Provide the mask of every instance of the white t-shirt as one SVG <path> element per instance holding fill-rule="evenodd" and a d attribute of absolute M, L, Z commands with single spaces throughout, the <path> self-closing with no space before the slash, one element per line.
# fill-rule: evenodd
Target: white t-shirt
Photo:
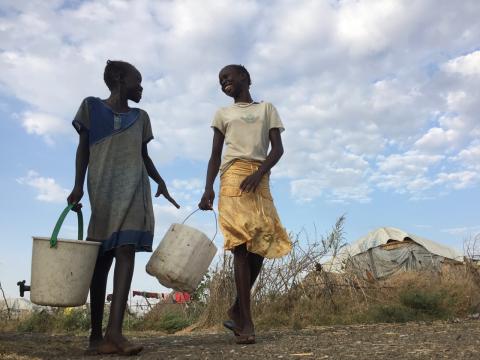
<path fill-rule="evenodd" d="M 269 146 L 269 130 L 273 128 L 279 128 L 281 132 L 284 131 L 284 127 L 276 109 L 271 103 L 265 102 L 251 104 L 234 104 L 230 106 L 220 108 L 216 113 L 211 126 L 217 128 L 225 137 L 225 144 L 227 147 L 223 157 L 220 169 L 222 174 L 231 164 L 235 159 L 253 160 L 262 162 L 266 159 Z"/>

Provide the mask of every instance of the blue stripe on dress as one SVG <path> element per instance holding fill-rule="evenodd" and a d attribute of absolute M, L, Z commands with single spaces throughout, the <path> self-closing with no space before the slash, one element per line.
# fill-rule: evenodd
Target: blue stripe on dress
<path fill-rule="evenodd" d="M 96 119 L 90 123 L 89 136 L 89 145 L 91 146 L 103 140 L 104 139 L 117 133 L 123 131 L 133 125 L 138 118 L 140 112 L 138 108 L 133 108 L 129 111 L 125 113 L 116 113 L 104 103 L 101 99 L 93 97 L 87 98 L 89 109 L 89 119 Z"/>
<path fill-rule="evenodd" d="M 150 231 L 129 230 L 125 230 L 117 232 L 113 233 L 109 238 L 103 241 L 100 250 L 101 254 L 104 254 L 109 251 L 115 248 L 126 245 L 135 245 L 135 252 L 141 251 L 152 252 L 153 235 Z"/>

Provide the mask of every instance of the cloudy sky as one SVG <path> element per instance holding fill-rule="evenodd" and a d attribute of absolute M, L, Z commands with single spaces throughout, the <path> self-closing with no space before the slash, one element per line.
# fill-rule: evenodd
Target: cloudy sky
<path fill-rule="evenodd" d="M 30 280 L 31 235 L 49 236 L 74 180 L 74 156 L 78 139 L 70 122 L 83 98 L 91 95 L 104 98 L 109 96 L 102 77 L 106 59 L 121 59 L 133 63 L 143 74 L 144 97 L 140 105 L 150 114 L 155 138 L 149 145 L 150 154 L 182 208 L 179 212 L 162 199 L 154 200 L 156 216 L 156 246 L 171 223 L 180 221 L 197 205 L 204 183 L 204 175 L 210 151 L 212 132 L 209 126 L 216 108 L 231 101 L 220 92 L 217 77 L 220 67 L 232 63 L 244 64 L 251 72 L 253 98 L 275 103 L 286 127 L 283 137 L 286 154 L 273 172 L 272 189 L 280 215 L 287 229 L 327 232 L 339 215 L 346 214 L 346 239 L 352 241 L 378 226 L 393 226 L 463 250 L 463 240 L 480 232 L 479 188 L 480 152 L 480 86 L 480 6 L 477 0 L 450 1 L 446 0 L 326 0 L 240 1 L 236 0 L 134 1 L 34 1 L 0 0 L 0 98 L 1 218 L 0 280 L 8 296 L 16 296 L 16 280 Z M 156 280 L 143 273 L 148 254 L 139 254 L 132 289 L 154 291 L 161 289 Z M 196 214 L 191 223 L 209 234 L 215 232 L 212 214 Z M 73 215 L 62 230 L 63 237 L 73 237 L 77 229 Z M 89 214 L 88 199 L 84 198 L 86 218 Z M 221 247 L 221 236 L 215 242 Z"/>

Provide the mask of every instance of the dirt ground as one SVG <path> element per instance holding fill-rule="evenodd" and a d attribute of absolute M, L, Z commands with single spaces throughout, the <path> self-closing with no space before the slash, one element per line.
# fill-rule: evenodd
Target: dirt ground
<path fill-rule="evenodd" d="M 422 323 L 362 325 L 322 327 L 300 330 L 279 330 L 257 333 L 257 344 L 245 346 L 236 345 L 230 333 L 222 332 L 207 334 L 162 335 L 138 333 L 129 335 L 135 340 L 145 345 L 145 350 L 133 359 L 390 359 L 480 359 L 480 321 L 476 320 L 469 321 Z M 83 356 L 83 350 L 86 345 L 86 338 L 78 336 L 34 334 L 0 333 L 0 359 L 18 360 L 31 359 L 116 359 L 118 356 Z"/>

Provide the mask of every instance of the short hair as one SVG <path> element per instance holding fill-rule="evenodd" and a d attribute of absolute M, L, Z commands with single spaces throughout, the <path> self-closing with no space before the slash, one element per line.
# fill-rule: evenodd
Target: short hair
<path fill-rule="evenodd" d="M 134 68 L 134 66 L 127 62 L 115 60 L 107 60 L 104 72 L 104 80 L 108 88 L 111 90 L 117 85 L 117 78 L 124 78 L 130 70 Z"/>
<path fill-rule="evenodd" d="M 233 68 L 240 73 L 241 73 L 246 76 L 248 83 L 248 85 L 251 85 L 251 79 L 250 75 L 248 71 L 243 65 L 237 64 L 232 64 L 224 67 L 224 68 L 228 68 L 229 67 Z"/>

